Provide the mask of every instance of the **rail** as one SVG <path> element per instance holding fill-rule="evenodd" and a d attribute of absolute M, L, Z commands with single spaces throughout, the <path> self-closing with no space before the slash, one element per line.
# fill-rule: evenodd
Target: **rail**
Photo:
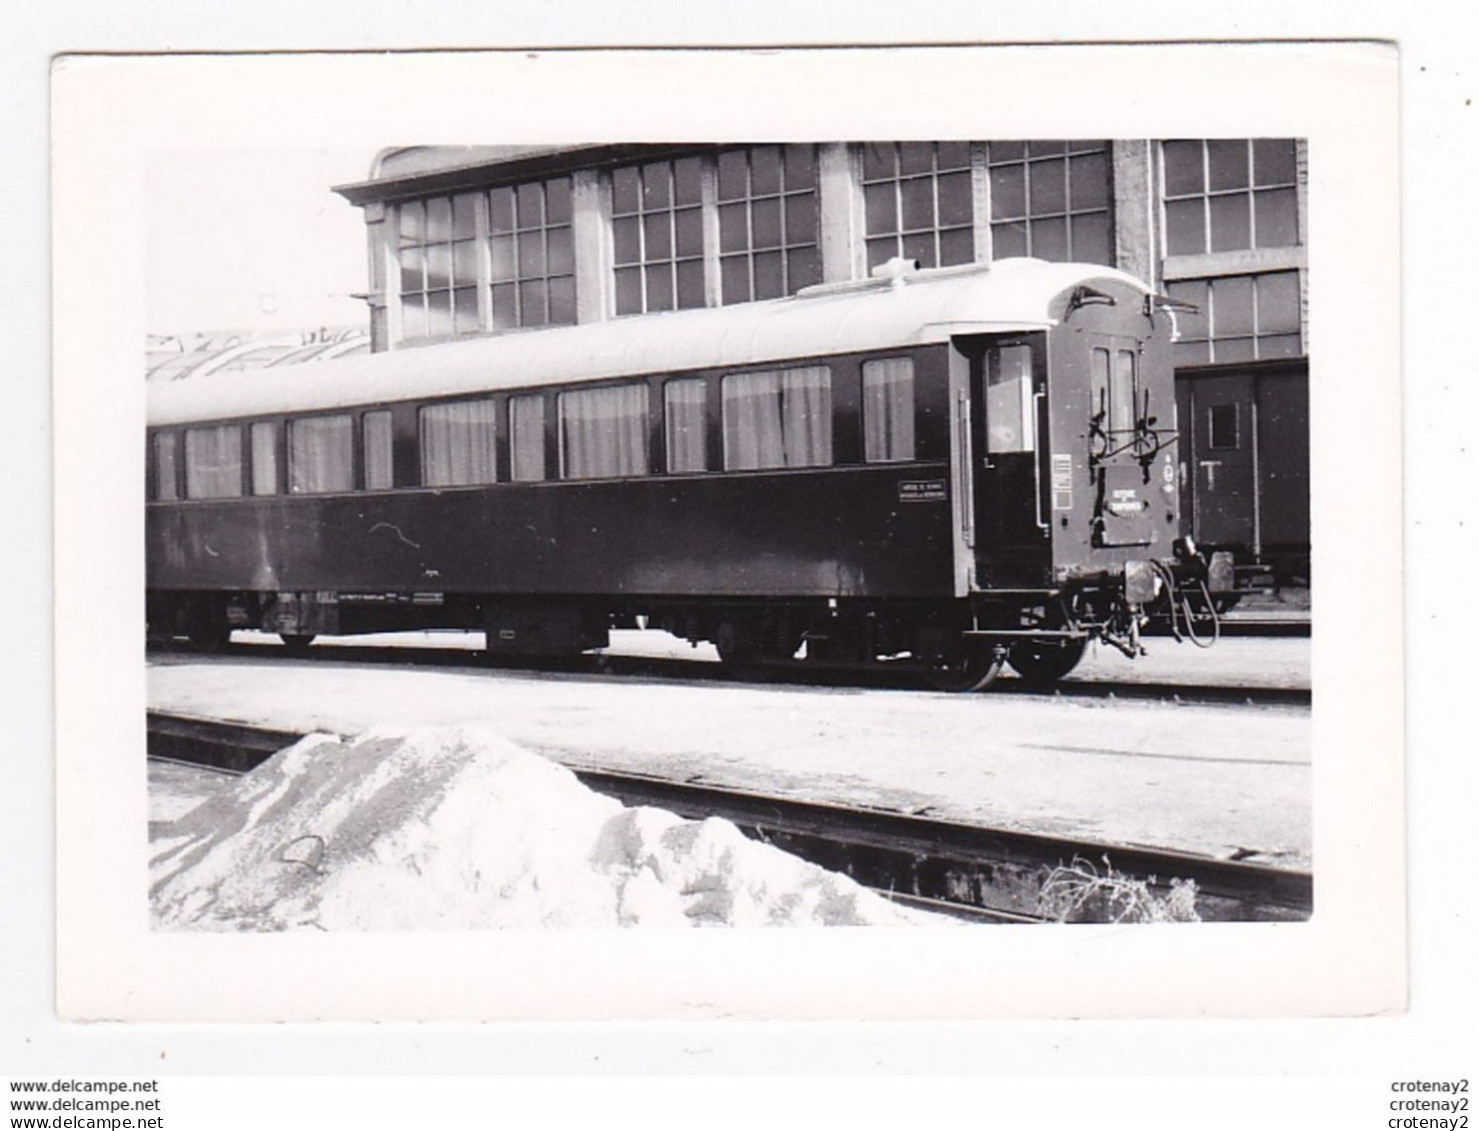
<path fill-rule="evenodd" d="M 1011 921 L 1038 918 L 1042 885 L 1053 869 L 1083 861 L 1147 883 L 1153 891 L 1166 891 L 1173 879 L 1196 883 L 1198 912 L 1204 920 L 1304 920 L 1312 911 L 1313 885 L 1310 873 L 1153 848 L 1082 841 L 942 820 L 921 814 L 856 808 L 743 791 L 696 782 L 573 765 L 568 766 L 586 786 L 628 804 L 660 807 L 694 820 L 718 815 L 750 834 L 881 892 L 967 916 Z M 150 711 L 147 730 L 149 755 L 244 773 L 299 737 L 293 733 Z"/>

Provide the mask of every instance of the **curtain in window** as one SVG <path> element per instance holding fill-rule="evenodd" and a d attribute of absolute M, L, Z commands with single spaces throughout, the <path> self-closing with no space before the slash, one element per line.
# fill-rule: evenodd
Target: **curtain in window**
<path fill-rule="evenodd" d="M 365 413 L 363 420 L 363 438 L 366 490 L 390 489 L 393 485 L 393 463 L 392 448 L 393 438 L 392 415 L 388 410 Z"/>
<path fill-rule="evenodd" d="M 623 385 L 561 394 L 558 399 L 561 430 L 562 475 L 568 479 L 642 475 L 649 471 L 646 385 Z"/>
<path fill-rule="evenodd" d="M 215 498 L 239 496 L 242 491 L 242 452 L 240 427 L 234 425 L 186 430 L 185 438 L 186 495 L 190 498 Z"/>
<path fill-rule="evenodd" d="M 664 387 L 667 465 L 668 472 L 689 472 L 706 470 L 706 409 L 705 382 L 701 380 L 677 380 L 668 382 Z"/>
<path fill-rule="evenodd" d="M 176 455 L 176 436 L 172 433 L 162 433 L 155 436 L 156 498 L 163 502 L 178 499 Z"/>
<path fill-rule="evenodd" d="M 423 485 L 443 486 L 494 482 L 496 477 L 495 460 L 496 431 L 494 405 L 490 399 L 428 406 L 420 410 L 419 418 Z"/>
<path fill-rule="evenodd" d="M 289 426 L 289 486 L 292 494 L 350 491 L 353 486 L 353 452 L 352 419 L 348 414 L 305 418 L 292 421 Z"/>
<path fill-rule="evenodd" d="M 864 362 L 862 369 L 863 385 L 864 458 L 866 462 L 884 462 L 910 460 L 915 457 L 914 374 L 912 358 L 897 358 Z"/>
<path fill-rule="evenodd" d="M 725 376 L 722 385 L 726 468 L 736 470 L 829 465 L 832 459 L 832 420 L 829 369 L 821 365 L 778 371 L 766 371 Z"/>
<path fill-rule="evenodd" d="M 511 478 L 515 481 L 541 481 L 546 477 L 545 454 L 545 422 L 544 397 L 537 395 L 511 397 L 509 404 L 511 443 Z"/>
<path fill-rule="evenodd" d="M 278 491 L 276 428 L 274 424 L 262 422 L 251 425 L 252 467 L 252 490 L 254 495 L 274 495 Z"/>

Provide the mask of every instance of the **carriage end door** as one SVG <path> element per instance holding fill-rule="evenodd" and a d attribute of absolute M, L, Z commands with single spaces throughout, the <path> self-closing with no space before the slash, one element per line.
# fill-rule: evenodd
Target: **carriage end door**
<path fill-rule="evenodd" d="M 1048 439 L 1045 335 L 1038 334 L 1019 337 L 983 339 L 983 349 L 973 357 L 971 377 L 974 427 L 972 437 L 976 515 L 976 559 L 978 583 L 983 587 L 1036 588 L 1050 584 L 1051 550 L 1044 472 Z"/>

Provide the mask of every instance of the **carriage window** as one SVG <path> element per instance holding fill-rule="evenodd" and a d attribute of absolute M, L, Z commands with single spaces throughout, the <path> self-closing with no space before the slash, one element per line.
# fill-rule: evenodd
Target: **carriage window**
<path fill-rule="evenodd" d="M 832 460 L 832 417 L 830 371 L 825 365 L 727 375 L 722 380 L 722 406 L 726 470 L 741 470 L 829 465 Z"/>
<path fill-rule="evenodd" d="M 988 355 L 986 411 L 987 419 L 987 451 L 993 454 L 1032 452 L 1035 448 L 1035 442 L 1032 352 L 1028 345 L 1010 345 L 994 350 Z"/>
<path fill-rule="evenodd" d="M 365 488 L 369 490 L 390 489 L 393 485 L 392 428 L 392 414 L 388 411 L 367 412 L 362 418 Z"/>
<path fill-rule="evenodd" d="M 1091 373 L 1090 380 L 1091 402 L 1090 416 L 1094 418 L 1102 431 L 1107 432 L 1109 428 L 1110 404 L 1110 353 L 1108 349 L 1096 348 L 1091 351 Z"/>
<path fill-rule="evenodd" d="M 1136 399 L 1137 393 L 1136 370 L 1136 354 L 1129 350 L 1118 350 L 1116 356 L 1116 365 L 1111 397 L 1110 430 L 1117 432 L 1128 432 L 1134 430 L 1136 423 Z"/>
<path fill-rule="evenodd" d="M 178 499 L 177 474 L 176 441 L 175 433 L 158 433 L 154 438 L 156 488 L 155 495 L 156 499 L 162 501 L 170 501 Z"/>
<path fill-rule="evenodd" d="M 644 475 L 649 470 L 646 386 L 633 384 L 561 393 L 557 399 L 560 434 L 561 475 L 567 479 L 578 479 Z"/>
<path fill-rule="evenodd" d="M 509 417 L 511 440 L 511 479 L 515 481 L 543 481 L 546 477 L 545 432 L 545 402 L 543 396 L 535 394 L 512 397 L 509 401 Z"/>
<path fill-rule="evenodd" d="M 664 387 L 666 454 L 666 467 L 668 472 L 690 472 L 706 470 L 706 385 L 702 379 L 669 380 Z"/>
<path fill-rule="evenodd" d="M 914 363 L 909 357 L 866 361 L 862 366 L 863 394 L 864 459 L 869 463 L 903 461 L 915 459 Z"/>
<path fill-rule="evenodd" d="M 1235 449 L 1239 446 L 1238 407 L 1236 403 L 1212 406 L 1209 410 L 1209 449 Z"/>
<path fill-rule="evenodd" d="M 351 416 L 345 414 L 298 419 L 289 422 L 289 488 L 291 494 L 304 494 L 348 491 L 353 489 L 353 424 Z"/>
<path fill-rule="evenodd" d="M 496 477 L 495 460 L 496 431 L 494 403 L 491 399 L 424 406 L 419 413 L 422 484 L 426 486 L 447 486 L 495 482 Z"/>
<path fill-rule="evenodd" d="M 240 426 L 230 425 L 186 430 L 185 437 L 186 496 L 190 498 L 213 498 L 236 497 L 242 495 L 242 451 Z"/>
<path fill-rule="evenodd" d="M 277 461 L 277 429 L 275 423 L 259 422 L 251 425 L 252 473 L 252 493 L 258 496 L 275 495 L 278 490 Z"/>

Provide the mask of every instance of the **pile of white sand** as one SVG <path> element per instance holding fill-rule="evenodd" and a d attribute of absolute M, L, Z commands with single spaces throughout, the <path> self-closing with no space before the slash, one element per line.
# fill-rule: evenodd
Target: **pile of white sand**
<path fill-rule="evenodd" d="M 306 738 L 179 818 L 151 825 L 151 902 L 155 926 L 165 929 L 268 930 L 314 927 L 330 930 L 647 925 L 890 925 L 941 920 L 894 905 L 850 880 L 746 837 L 724 820 L 689 821 L 657 808 L 629 808 L 584 787 L 571 772 L 489 733 L 462 728 L 373 734 L 349 742 L 322 735 Z"/>

